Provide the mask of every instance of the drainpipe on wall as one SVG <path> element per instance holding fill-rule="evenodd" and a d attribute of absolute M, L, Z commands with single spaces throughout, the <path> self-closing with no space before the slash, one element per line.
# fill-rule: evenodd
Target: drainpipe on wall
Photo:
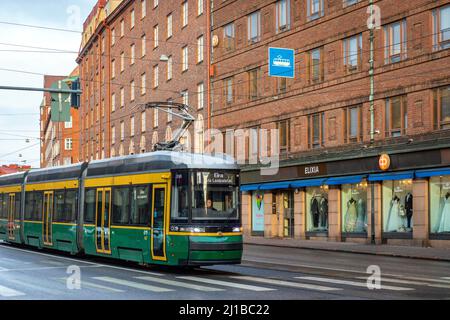
<path fill-rule="evenodd" d="M 374 64 L 374 33 L 375 25 L 373 19 L 374 9 L 374 5 L 373 0 L 370 0 L 369 3 L 370 7 L 370 11 L 371 25 L 369 29 L 370 31 L 370 58 L 369 62 L 370 66 L 369 72 L 370 80 L 370 94 L 369 98 L 370 106 L 370 144 L 373 145 L 374 143 L 375 128 L 374 127 Z M 374 210 L 375 202 L 375 186 L 373 182 L 371 184 L 371 244 L 374 245 L 376 244 L 375 237 L 375 208 Z"/>

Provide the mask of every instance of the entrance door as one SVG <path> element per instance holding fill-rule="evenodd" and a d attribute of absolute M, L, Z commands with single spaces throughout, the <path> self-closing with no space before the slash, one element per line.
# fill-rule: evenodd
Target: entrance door
<path fill-rule="evenodd" d="M 48 191 L 50 192 L 44 192 L 43 213 L 43 239 L 44 245 L 52 246 L 52 230 L 53 208 L 53 195 L 54 195 L 53 191 Z"/>
<path fill-rule="evenodd" d="M 153 185 L 153 203 L 151 225 L 151 237 L 152 259 L 157 260 L 166 261 L 166 241 L 165 241 L 167 229 L 166 228 L 167 211 L 166 200 L 167 193 L 166 190 L 166 185 Z"/>
<path fill-rule="evenodd" d="M 8 239 L 14 241 L 15 239 L 15 194 L 9 194 L 8 210 Z"/>
<path fill-rule="evenodd" d="M 96 248 L 98 253 L 111 254 L 110 237 L 110 233 L 111 201 L 111 188 L 103 188 L 97 189 L 96 202 L 97 205 L 96 210 Z"/>
<path fill-rule="evenodd" d="M 284 218 L 283 223 L 284 237 L 292 238 L 294 235 L 294 212 L 293 207 L 294 209 L 293 193 L 290 191 L 286 192 L 283 192 L 283 204 Z"/>

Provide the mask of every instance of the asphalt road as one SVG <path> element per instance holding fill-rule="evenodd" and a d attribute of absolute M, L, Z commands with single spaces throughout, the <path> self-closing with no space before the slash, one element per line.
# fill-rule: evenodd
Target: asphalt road
<path fill-rule="evenodd" d="M 160 300 L 244 300 L 343 299 L 450 299 L 450 262 L 445 262 L 354 254 L 259 246 L 245 246 L 244 260 L 242 265 L 234 266 L 218 266 L 188 270 L 157 267 L 142 267 L 132 263 L 126 263 L 104 259 L 78 258 L 47 251 L 46 252 L 15 247 L 0 242 L 0 300 L 112 300 L 127 300 L 131 299 Z M 367 284 L 369 266 L 376 271 L 381 271 L 381 289 L 368 289 Z M 80 271 L 80 283 L 74 276 Z"/>

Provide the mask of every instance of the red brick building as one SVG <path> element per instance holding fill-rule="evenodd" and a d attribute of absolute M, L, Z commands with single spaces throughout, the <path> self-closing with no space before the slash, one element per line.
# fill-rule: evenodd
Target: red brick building
<path fill-rule="evenodd" d="M 20 166 L 16 164 L 11 164 L 9 165 L 2 165 L 0 168 L 0 175 L 3 175 L 15 173 L 30 170 L 31 168 L 31 166 L 25 166 L 27 165 Z"/>
<path fill-rule="evenodd" d="M 450 195 L 450 132 L 450 0 L 395 1 L 391 0 L 373 1 L 381 13 L 381 27 L 374 31 L 374 111 L 370 111 L 370 32 L 367 26 L 369 1 L 345 0 L 250 0 L 215 2 L 212 12 L 212 34 L 217 40 L 212 59 L 214 74 L 212 81 L 212 126 L 221 129 L 277 129 L 281 161 L 278 173 L 270 176 L 261 176 L 259 164 L 243 166 L 242 180 L 244 193 L 242 200 L 246 235 L 271 237 L 291 237 L 316 240 L 368 242 L 373 238 L 378 242 L 421 245 L 450 246 L 450 228 L 445 221 L 450 209 L 446 202 Z M 268 76 L 268 47 L 291 48 L 295 50 L 296 67 L 294 80 Z M 258 136 L 254 135 L 245 145 L 245 154 L 261 151 Z"/>
<path fill-rule="evenodd" d="M 51 97 L 50 93 L 44 93 L 43 101 L 40 110 L 41 154 L 41 168 L 65 165 L 79 162 L 78 152 L 79 146 L 79 117 L 77 108 L 71 108 L 71 120 L 67 122 L 51 122 Z M 55 81 L 68 79 L 67 76 L 49 76 L 44 76 L 44 88 L 50 88 Z M 78 67 L 68 77 L 78 77 Z"/>
<path fill-rule="evenodd" d="M 125 0 L 121 1 L 99 1 L 84 24 L 83 40 L 78 60 L 81 75 L 82 89 L 80 121 L 81 127 L 80 160 L 100 159 L 115 156 L 149 152 L 155 143 L 171 137 L 172 131 L 180 127 L 180 121 L 164 112 L 144 109 L 143 104 L 156 101 L 165 101 L 183 102 L 193 107 L 192 113 L 197 117 L 197 125 L 191 131 L 192 138 L 186 141 L 188 149 L 202 151 L 204 128 L 207 124 L 209 102 L 206 93 L 208 83 L 209 68 L 207 44 L 209 35 L 207 25 L 207 1 L 191 0 L 177 2 L 150 0 Z"/>

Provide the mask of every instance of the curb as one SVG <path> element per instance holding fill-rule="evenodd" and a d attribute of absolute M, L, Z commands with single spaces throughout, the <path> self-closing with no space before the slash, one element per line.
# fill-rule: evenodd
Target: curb
<path fill-rule="evenodd" d="M 391 257 L 404 258 L 423 260 L 435 261 L 450 262 L 450 257 L 423 256 L 414 255 L 388 252 L 380 252 L 362 251 L 346 249 L 338 248 L 326 248 L 306 247 L 290 245 L 286 245 L 269 243 L 266 244 L 253 242 L 245 242 L 244 240 L 244 245 L 266 246 L 282 248 L 289 248 L 294 249 L 309 250 L 331 252 L 348 253 L 364 255 L 374 255 Z"/>

